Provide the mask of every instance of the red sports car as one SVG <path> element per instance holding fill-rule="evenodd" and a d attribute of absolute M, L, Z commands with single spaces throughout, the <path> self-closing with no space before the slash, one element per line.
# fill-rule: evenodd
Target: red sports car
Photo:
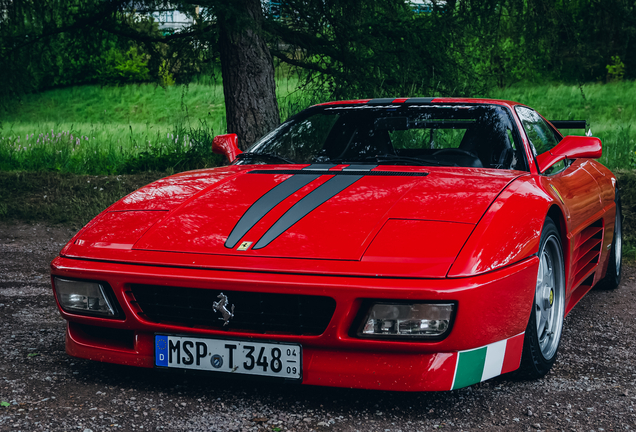
<path fill-rule="evenodd" d="M 565 316 L 594 285 L 617 288 L 621 275 L 621 212 L 616 176 L 595 160 L 602 152 L 600 139 L 586 136 L 564 136 L 557 130 L 581 125 L 547 121 L 528 106 L 500 100 L 440 98 L 390 98 L 327 103 L 309 108 L 288 120 L 241 154 L 236 135 L 216 136 L 212 148 L 229 156 L 230 166 L 180 173 L 150 184 L 118 201 L 90 222 L 63 249 L 51 265 L 53 289 L 62 316 L 67 320 L 66 349 L 71 356 L 149 368 L 188 369 L 220 374 L 251 375 L 312 385 L 415 391 L 458 389 L 515 370 L 527 378 L 544 376 L 555 363 Z"/>

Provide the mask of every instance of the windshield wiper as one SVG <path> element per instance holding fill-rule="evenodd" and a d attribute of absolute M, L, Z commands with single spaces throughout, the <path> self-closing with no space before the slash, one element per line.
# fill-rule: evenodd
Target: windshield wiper
<path fill-rule="evenodd" d="M 427 165 L 448 166 L 457 166 L 457 164 L 446 164 L 430 159 L 415 157 L 401 156 L 397 155 L 385 154 L 373 156 L 377 163 L 394 162 L 403 162 L 423 166 Z"/>
<path fill-rule="evenodd" d="M 237 155 L 237 159 L 241 160 L 245 159 L 254 158 L 258 158 L 270 160 L 274 160 L 286 163 L 287 164 L 296 164 L 296 162 L 290 160 L 278 155 L 271 153 L 261 153 L 245 152 Z"/>

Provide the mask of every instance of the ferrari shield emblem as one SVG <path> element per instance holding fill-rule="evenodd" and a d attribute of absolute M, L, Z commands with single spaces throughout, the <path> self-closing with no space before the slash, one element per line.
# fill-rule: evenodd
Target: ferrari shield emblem
<path fill-rule="evenodd" d="M 249 242 L 245 241 L 246 242 L 242 242 L 237 249 L 239 251 L 244 251 L 248 249 L 252 243 L 253 242 Z"/>

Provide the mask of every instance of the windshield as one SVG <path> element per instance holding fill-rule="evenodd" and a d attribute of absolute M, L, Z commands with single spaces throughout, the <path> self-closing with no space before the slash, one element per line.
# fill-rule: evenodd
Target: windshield
<path fill-rule="evenodd" d="M 255 144 L 242 155 L 237 163 L 362 163 L 402 165 L 428 165 L 527 170 L 521 146 L 505 108 L 494 105 L 399 105 L 376 106 L 359 104 L 355 105 L 332 105 L 313 107 L 288 120 Z"/>

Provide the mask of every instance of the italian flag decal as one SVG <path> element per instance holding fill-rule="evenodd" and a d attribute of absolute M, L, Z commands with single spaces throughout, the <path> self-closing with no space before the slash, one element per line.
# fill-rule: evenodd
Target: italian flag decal
<path fill-rule="evenodd" d="M 516 370 L 519 366 L 523 347 L 524 333 L 519 334 L 519 335 L 481 347 L 464 351 L 457 352 L 454 376 L 451 391 L 478 383 L 502 374 Z"/>

